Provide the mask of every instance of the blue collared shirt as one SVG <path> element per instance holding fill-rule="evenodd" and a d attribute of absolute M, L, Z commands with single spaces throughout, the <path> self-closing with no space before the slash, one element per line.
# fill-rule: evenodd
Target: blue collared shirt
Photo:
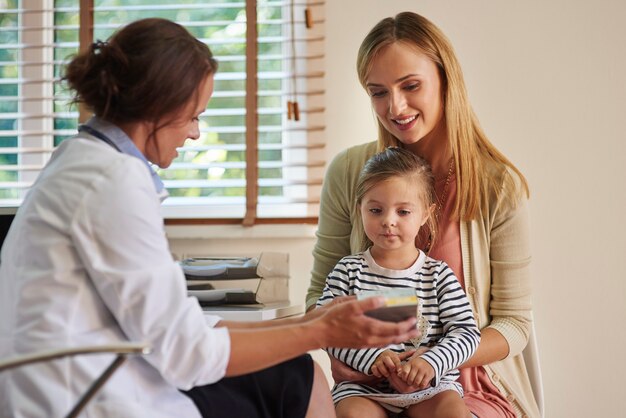
<path fill-rule="evenodd" d="M 149 171 L 157 193 L 164 199 L 167 195 L 163 182 L 153 168 L 151 164 L 122 129 L 111 123 L 94 116 L 83 125 L 79 126 L 78 130 L 105 142 L 119 151 L 125 154 L 133 156 L 143 161 Z"/>

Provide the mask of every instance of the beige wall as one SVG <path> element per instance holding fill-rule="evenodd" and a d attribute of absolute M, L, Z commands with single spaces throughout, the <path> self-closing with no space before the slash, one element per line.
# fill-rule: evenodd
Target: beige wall
<path fill-rule="evenodd" d="M 441 27 L 451 40 L 460 58 L 472 102 L 484 128 L 494 143 L 512 159 L 527 176 L 531 186 L 531 203 L 535 313 L 546 392 L 547 417 L 608 417 L 626 409 L 622 386 L 613 379 L 626 377 L 626 323 L 626 271 L 623 254 L 626 250 L 626 223 L 622 217 L 626 211 L 626 129 L 626 48 L 626 3 L 619 1 L 579 1 L 565 0 L 510 2 L 494 1 L 432 0 L 428 1 L 332 0 L 327 3 L 329 45 L 327 89 L 333 100 L 328 102 L 330 155 L 342 148 L 374 137 L 373 123 L 367 100 L 356 80 L 354 66 L 356 50 L 365 33 L 382 18 L 407 9 L 422 13 Z"/>
<path fill-rule="evenodd" d="M 420 12 L 440 26 L 453 42 L 463 67 L 472 103 L 489 137 L 526 174 L 531 186 L 534 303 L 545 387 L 547 418 L 575 418 L 619 416 L 626 408 L 621 381 L 626 375 L 626 262 L 626 229 L 623 217 L 626 207 L 626 150 L 624 133 L 626 122 L 626 24 L 626 2 L 565 0 L 510 2 L 498 0 L 409 0 L 328 0 L 326 6 L 327 28 L 327 126 L 329 159 L 343 148 L 375 138 L 374 124 L 367 97 L 357 83 L 354 67 L 356 51 L 363 36 L 379 19 L 407 9 Z M 282 238 L 270 238 L 268 230 L 238 239 L 239 232 L 220 230 L 215 234 L 231 238 L 188 242 L 173 239 L 174 252 L 198 251 L 225 254 L 255 253 L 261 247 L 291 253 L 292 296 L 303 298 L 311 264 L 312 230 L 289 227 Z"/>

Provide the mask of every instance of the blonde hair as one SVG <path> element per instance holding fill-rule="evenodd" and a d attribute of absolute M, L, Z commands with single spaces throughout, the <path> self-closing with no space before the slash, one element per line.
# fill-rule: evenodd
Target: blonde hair
<path fill-rule="evenodd" d="M 428 162 L 417 155 L 405 149 L 397 147 L 389 147 L 371 157 L 365 164 L 358 178 L 356 189 L 356 203 L 358 207 L 362 203 L 364 196 L 375 186 L 391 178 L 402 178 L 411 180 L 410 184 L 414 185 L 420 201 L 423 205 L 422 210 L 428 214 L 435 201 L 434 176 Z M 426 222 L 430 233 L 429 248 L 433 248 L 436 235 L 436 217 L 431 213 Z M 364 240 L 361 244 L 361 250 L 364 250 L 373 244 L 365 234 Z"/>
<path fill-rule="evenodd" d="M 359 79 L 365 89 L 374 58 L 386 47 L 396 42 L 405 44 L 418 50 L 428 56 L 437 66 L 441 80 L 441 89 L 448 139 L 455 163 L 457 196 L 452 213 L 452 219 L 471 220 L 477 216 L 481 202 L 481 197 L 490 190 L 495 190 L 497 194 L 503 186 L 508 186 L 517 192 L 506 196 L 507 202 L 514 205 L 517 200 L 519 192 L 511 175 L 503 173 L 503 177 L 495 175 L 489 169 L 494 166 L 511 169 L 518 176 L 526 195 L 529 196 L 528 184 L 522 173 L 487 139 L 469 102 L 461 68 L 450 42 L 440 29 L 427 19 L 413 12 L 404 12 L 392 17 L 383 19 L 370 31 L 363 41 L 358 51 L 357 68 Z M 378 120 L 378 138 L 379 150 L 392 146 L 403 146 Z"/>

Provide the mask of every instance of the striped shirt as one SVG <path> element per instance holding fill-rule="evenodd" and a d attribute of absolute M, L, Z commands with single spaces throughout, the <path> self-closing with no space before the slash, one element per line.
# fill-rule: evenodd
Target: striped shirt
<path fill-rule="evenodd" d="M 459 377 L 458 366 L 471 357 L 477 348 L 480 336 L 469 302 L 455 275 L 445 262 L 428 258 L 422 251 L 412 266 L 405 270 L 391 270 L 377 265 L 368 250 L 362 253 L 342 258 L 327 278 L 323 293 L 318 302 L 318 306 L 325 305 L 336 297 L 356 294 L 363 291 L 399 288 L 414 288 L 417 296 L 422 302 L 421 314 L 429 321 L 432 327 L 427 335 L 419 345 L 431 348 L 420 356 L 431 365 L 435 371 L 435 387 L 442 382 L 453 382 Z M 412 348 L 410 341 L 382 348 L 361 349 L 327 348 L 328 353 L 356 370 L 366 374 L 371 374 L 371 368 L 377 357 L 388 348 L 396 352 L 402 352 Z"/>

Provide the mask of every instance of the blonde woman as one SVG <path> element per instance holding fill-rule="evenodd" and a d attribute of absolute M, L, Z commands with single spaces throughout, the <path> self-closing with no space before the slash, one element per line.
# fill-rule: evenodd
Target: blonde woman
<path fill-rule="evenodd" d="M 461 366 L 459 380 L 465 392 L 464 401 L 473 416 L 484 418 L 526 416 L 535 418 L 541 416 L 521 353 L 529 341 L 532 328 L 527 201 L 529 195 L 528 186 L 522 173 L 501 153 L 488 140 L 470 106 L 460 66 L 450 43 L 443 33 L 427 19 L 415 13 L 406 12 L 381 20 L 366 36 L 358 52 L 357 65 L 359 79 L 369 96 L 378 121 L 378 141 L 353 147 L 339 154 L 329 166 L 324 184 L 311 284 L 307 297 L 307 307 L 312 307 L 321 295 L 327 275 L 343 256 L 363 251 L 364 233 L 354 203 L 358 176 L 366 161 L 377 152 L 389 146 L 400 146 L 428 160 L 435 175 L 437 239 L 433 242 L 427 228 L 416 237 L 416 246 L 426 251 L 430 257 L 444 261 L 451 267 L 468 296 L 481 333 L 481 341 L 475 354 Z M 333 375 L 337 381 L 367 381 L 367 377 L 333 360 Z M 390 374 L 390 383 L 399 392 L 406 393 L 415 390 Z"/>

